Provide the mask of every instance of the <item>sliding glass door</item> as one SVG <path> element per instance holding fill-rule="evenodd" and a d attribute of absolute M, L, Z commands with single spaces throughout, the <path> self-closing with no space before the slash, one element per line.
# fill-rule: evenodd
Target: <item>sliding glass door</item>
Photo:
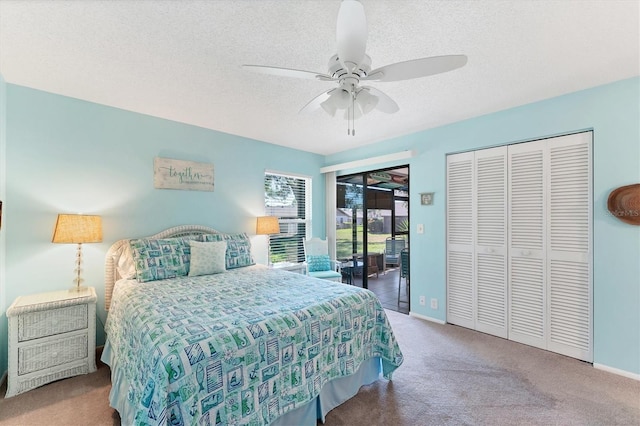
<path fill-rule="evenodd" d="M 336 246 L 337 258 L 343 263 L 344 277 L 343 281 L 368 288 L 368 280 L 370 276 L 376 277 L 386 269 L 384 256 L 387 238 L 401 237 L 408 241 L 409 228 L 408 223 L 408 165 L 398 168 L 361 173 L 337 177 Z"/>
<path fill-rule="evenodd" d="M 359 273 L 362 265 L 361 261 L 364 245 L 365 235 L 363 231 L 364 215 L 364 196 L 363 183 L 364 181 L 362 176 L 356 176 L 347 180 L 343 179 L 337 179 L 337 201 L 336 224 L 336 256 L 343 264 L 343 275 L 346 282 L 351 283 Z"/>

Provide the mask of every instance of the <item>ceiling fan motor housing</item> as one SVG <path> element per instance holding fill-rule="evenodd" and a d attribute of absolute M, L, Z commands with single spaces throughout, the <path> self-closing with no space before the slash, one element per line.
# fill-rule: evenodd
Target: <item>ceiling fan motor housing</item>
<path fill-rule="evenodd" d="M 340 81 L 349 74 L 348 70 L 344 68 L 337 54 L 335 54 L 330 59 L 328 65 L 328 73 L 331 77 Z M 358 80 L 367 76 L 371 69 L 371 58 L 365 54 L 360 64 L 354 64 L 350 62 L 346 62 L 347 66 L 353 66 L 354 69 L 351 75 L 352 77 L 356 76 Z"/>

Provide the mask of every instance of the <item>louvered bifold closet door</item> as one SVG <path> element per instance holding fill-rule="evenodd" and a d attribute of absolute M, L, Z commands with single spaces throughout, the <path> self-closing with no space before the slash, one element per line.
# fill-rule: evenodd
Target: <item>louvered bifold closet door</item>
<path fill-rule="evenodd" d="M 507 267 L 506 250 L 507 228 L 507 146 L 475 151 L 475 187 L 476 225 L 475 251 L 476 325 L 476 330 L 507 338 Z"/>
<path fill-rule="evenodd" d="M 548 349 L 565 355 L 592 362 L 592 310 L 591 259 L 592 255 L 591 242 L 592 215 L 591 162 L 591 148 L 592 132 L 586 132 L 555 138 L 548 144 L 549 174 L 547 191 L 549 198 L 547 241 L 547 271 L 548 293 L 547 299 L 548 319 Z"/>
<path fill-rule="evenodd" d="M 541 348 L 546 348 L 545 333 L 546 304 L 545 275 L 545 170 L 544 153 L 545 141 L 537 141 L 509 146 L 508 175 L 509 209 L 508 255 L 509 339 Z"/>
<path fill-rule="evenodd" d="M 474 155 L 472 152 L 447 156 L 447 322 L 470 328 L 475 328 L 474 323 L 475 312 L 474 307 L 474 269 L 473 252 L 474 218 L 473 191 Z"/>

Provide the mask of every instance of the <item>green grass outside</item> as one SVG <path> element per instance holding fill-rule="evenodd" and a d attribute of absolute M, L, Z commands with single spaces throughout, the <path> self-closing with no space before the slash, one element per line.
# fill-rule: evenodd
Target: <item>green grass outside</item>
<path fill-rule="evenodd" d="M 336 229 L 336 254 L 338 259 L 349 258 L 352 254 L 352 229 Z M 368 250 L 369 254 L 378 253 L 383 253 L 385 249 L 386 239 L 392 235 L 388 234 L 378 234 L 368 233 Z M 357 252 L 361 253 L 363 252 L 362 239 L 363 226 L 359 225 L 357 228 L 357 233 L 359 238 Z"/>

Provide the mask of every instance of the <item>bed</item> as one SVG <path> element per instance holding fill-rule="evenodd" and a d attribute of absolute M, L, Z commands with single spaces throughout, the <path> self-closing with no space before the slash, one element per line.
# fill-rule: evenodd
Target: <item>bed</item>
<path fill-rule="evenodd" d="M 356 394 L 361 386 L 384 378 L 390 380 L 394 370 L 402 364 L 403 357 L 385 313 L 377 297 L 369 290 L 254 264 L 247 234 L 222 234 L 209 227 L 191 225 L 172 228 L 147 238 L 119 240 L 107 252 L 105 273 L 106 341 L 101 360 L 111 367 L 110 403 L 119 413 L 123 425 L 143 424 L 202 425 L 316 425 L 318 419 L 324 422 L 326 413 Z"/>

